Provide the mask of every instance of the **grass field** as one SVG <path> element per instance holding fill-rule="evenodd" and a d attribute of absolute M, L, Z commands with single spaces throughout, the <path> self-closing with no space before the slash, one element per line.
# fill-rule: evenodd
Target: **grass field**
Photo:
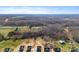
<path fill-rule="evenodd" d="M 11 47 L 14 48 L 20 44 L 21 42 L 21 40 L 18 40 L 14 41 L 10 39 L 11 40 L 1 41 L 0 44 L 0 50 L 4 49 L 2 48 L 7 48 Z M 16 28 L 8 27 L 1 27 L 0 29 L 0 33 L 5 37 L 6 37 L 8 33 L 14 30 Z"/>
<path fill-rule="evenodd" d="M 0 28 L 0 32 L 3 36 L 7 37 L 5 36 L 10 32 L 14 30 L 13 28 Z"/>
<path fill-rule="evenodd" d="M 24 41 L 22 40 L 17 40 L 15 41 L 11 39 L 10 40 L 2 41 L 0 43 L 0 51 L 2 51 L 2 49 L 7 48 L 13 48 L 14 49 Z M 9 32 L 14 31 L 16 27 L 1 27 L 0 30 L 0 32 L 5 38 Z M 60 43 L 55 43 L 57 47 L 59 47 L 63 49 L 63 51 L 68 52 L 71 50 L 72 45 L 70 45 L 67 43 L 64 45 L 58 44 Z M 19 30 L 22 31 L 27 31 L 25 32 L 29 31 L 28 27 L 26 30 L 26 27 L 20 27 Z M 40 37 L 39 39 L 38 37 L 37 42 L 43 42 L 42 45 L 44 42 Z M 79 48 L 79 44 L 75 44 L 75 47 Z M 49 42 L 51 41 L 48 42 L 53 44 L 53 42 Z M 24 29 L 23 30 L 23 28 L 24 28 Z M 27 42 L 28 42 L 28 41 L 27 40 Z"/>
<path fill-rule="evenodd" d="M 8 41 L 4 41 L 0 42 L 0 48 L 7 48 L 12 47 L 16 47 L 23 41 L 19 40 L 14 41 L 12 40 L 6 40 Z"/>
<path fill-rule="evenodd" d="M 23 40 L 17 40 L 15 41 L 12 39 L 8 40 L 6 40 L 5 42 L 5 40 L 0 42 L 0 51 L 1 51 L 5 48 L 11 48 L 15 49 L 17 46 L 23 42 Z M 16 28 L 17 27 L 6 26 L 2 26 L 4 27 L 0 27 L 0 34 L 1 34 L 6 38 L 8 33 L 15 30 Z M 20 32 L 24 32 L 24 31 L 28 32 L 29 30 L 27 26 L 25 26 L 21 27 L 23 26 L 17 28 L 20 28 L 18 29 Z"/>

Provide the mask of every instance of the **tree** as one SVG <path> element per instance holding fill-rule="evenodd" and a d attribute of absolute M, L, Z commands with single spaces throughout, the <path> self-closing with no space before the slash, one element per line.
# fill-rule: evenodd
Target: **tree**
<path fill-rule="evenodd" d="M 17 28 L 13 31 L 18 31 L 18 26 Z"/>
<path fill-rule="evenodd" d="M 32 27 L 32 25 L 29 25 L 29 29 L 33 28 Z"/>
<path fill-rule="evenodd" d="M 1 33 L 0 35 L 0 41 L 3 41 L 5 39 L 3 35 Z"/>

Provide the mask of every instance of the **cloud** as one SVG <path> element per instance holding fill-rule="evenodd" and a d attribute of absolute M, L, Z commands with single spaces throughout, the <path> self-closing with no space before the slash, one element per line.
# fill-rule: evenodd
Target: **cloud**
<path fill-rule="evenodd" d="M 36 6 L 38 7 L 32 6 L 33 7 L 29 6 L 31 7 L 27 6 L 29 7 L 16 6 L 9 6 L 11 7 L 7 6 L 8 7 L 0 7 L 0 14 L 79 14 L 79 10 L 78 7 L 75 11 L 73 7 L 72 8 L 66 7 L 42 7 Z M 73 9 L 73 10 L 72 11 L 72 9 Z"/>
<path fill-rule="evenodd" d="M 30 8 L 26 7 L 28 8 L 6 8 L 0 9 L 0 14 L 48 14 L 49 12 L 49 10 L 48 9 L 38 8 Z"/>

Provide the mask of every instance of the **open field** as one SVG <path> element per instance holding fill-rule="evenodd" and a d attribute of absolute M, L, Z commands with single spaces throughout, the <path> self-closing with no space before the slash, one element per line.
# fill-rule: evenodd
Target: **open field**
<path fill-rule="evenodd" d="M 67 52 L 69 52 L 71 50 L 72 46 L 73 45 L 69 45 L 67 42 L 65 45 L 63 45 L 59 43 L 58 42 L 57 40 L 54 44 L 53 41 L 48 40 L 50 41 L 47 42 L 43 40 L 45 39 L 41 39 L 40 37 L 38 38 L 36 39 L 38 40 L 31 39 L 33 38 L 29 39 L 23 39 L 25 40 L 20 39 L 15 41 L 13 39 L 1 41 L 0 44 L 0 51 L 3 51 L 4 48 L 13 48 L 14 50 L 20 45 L 24 42 L 26 46 L 27 45 L 29 44 L 34 46 L 34 44 L 39 46 L 40 45 L 41 46 L 42 44 L 42 46 L 46 44 L 44 43 L 49 43 L 53 45 L 51 46 L 55 45 L 60 48 L 62 48 L 62 51 Z M 4 36 L 6 37 L 8 33 L 14 30 L 16 28 L 14 27 L 15 28 L 11 27 L 5 27 L 7 28 L 3 27 L 5 28 L 0 28 L 0 33 Z M 23 31 L 24 29 L 27 33 L 29 29 L 28 27 L 28 30 L 25 30 L 27 28 L 23 27 L 25 28 L 21 27 L 18 29 L 21 31 Z M 79 48 L 79 44 L 75 44 L 75 47 Z"/>
<path fill-rule="evenodd" d="M 26 44 L 31 43 L 29 42 L 33 40 L 34 39 L 27 40 L 29 39 L 22 40 L 22 39 L 14 41 L 15 40 L 9 39 L 11 40 L 6 40 L 5 42 L 5 40 L 0 42 L 0 49 L 3 49 L 1 51 L 5 48 L 10 48 L 8 47 L 15 49 L 16 49 L 16 47 L 24 42 L 27 42 L 24 44 L 28 45 Z M 0 32 L 5 38 L 9 32 L 14 31 L 14 29 L 17 27 L 12 28 L 14 27 L 8 27 L 10 26 L 6 27 L 8 26 L 0 28 Z M 67 44 L 66 44 L 63 46 L 57 42 L 55 44 L 56 46 L 61 48 L 65 51 L 70 51 L 71 45 Z M 41 38 L 37 38 L 36 42 L 37 42 L 41 44 L 41 45 L 45 45 L 43 44 L 48 43 L 46 42 L 42 39 Z M 19 31 L 23 31 L 23 28 L 26 32 L 29 31 L 29 28 L 23 27 L 19 27 Z M 52 41 L 48 41 L 49 44 L 50 42 L 53 46 L 53 42 Z M 35 42 L 33 41 L 34 42 L 30 42 L 34 44 Z M 78 43 L 77 46 L 78 47 L 79 47 Z M 35 45 L 37 45 L 36 43 Z M 25 30 L 26 29 L 28 30 Z"/>

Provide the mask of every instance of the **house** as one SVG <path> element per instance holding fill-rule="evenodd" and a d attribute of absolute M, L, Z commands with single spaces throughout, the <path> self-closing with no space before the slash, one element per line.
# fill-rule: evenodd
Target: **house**
<path fill-rule="evenodd" d="M 18 32 L 12 32 L 14 31 L 10 32 L 9 31 L 8 36 L 9 38 L 18 39 L 22 38 L 23 34 L 22 36 L 22 33 Z"/>

